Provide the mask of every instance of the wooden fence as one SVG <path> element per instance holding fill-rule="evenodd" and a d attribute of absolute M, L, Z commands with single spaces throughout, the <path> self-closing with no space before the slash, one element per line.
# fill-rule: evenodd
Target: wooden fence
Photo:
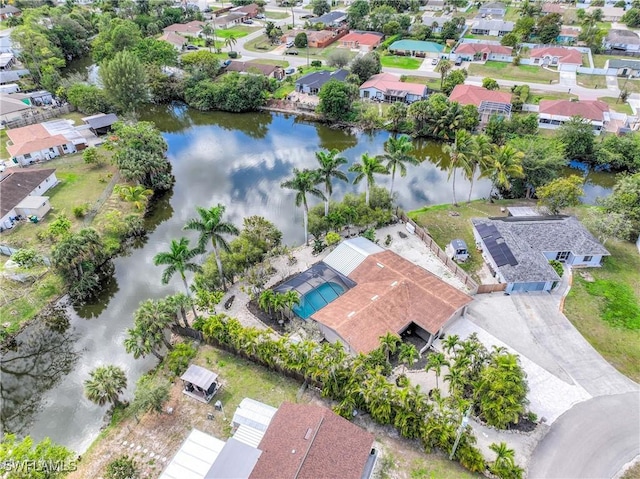
<path fill-rule="evenodd" d="M 431 237 L 425 229 L 419 226 L 412 220 L 406 216 L 406 214 L 398 209 L 396 209 L 396 214 L 402 221 L 411 225 L 415 228 L 415 233 L 424 243 L 444 264 L 470 291 L 472 295 L 478 293 L 478 284 L 462 269 L 450 258 L 446 254 Z"/>
<path fill-rule="evenodd" d="M 22 118 L 10 121 L 5 124 L 5 129 L 10 129 L 22 127 L 38 123 L 67 114 L 75 110 L 75 108 L 70 104 L 65 104 L 65 105 L 45 110 L 40 110 Z"/>
<path fill-rule="evenodd" d="M 500 283 L 496 284 L 483 284 L 479 285 L 477 290 L 476 293 L 478 294 L 482 294 L 496 292 L 504 291 L 506 288 L 507 284 L 505 283 Z"/>

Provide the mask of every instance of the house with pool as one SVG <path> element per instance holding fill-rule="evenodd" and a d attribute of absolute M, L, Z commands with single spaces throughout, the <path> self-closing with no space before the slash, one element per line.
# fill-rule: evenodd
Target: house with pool
<path fill-rule="evenodd" d="M 351 354 L 368 353 L 379 346 L 379 338 L 388 333 L 394 334 L 414 344 L 421 353 L 430 347 L 433 342 L 454 319 L 463 315 L 472 298 L 431 273 L 396 254 L 362 237 L 344 241 L 322 261 L 312 267 L 275 288 L 276 293 L 297 290 L 301 301 L 292 311 L 302 319 L 314 321 L 327 340 L 333 343 L 339 340 Z"/>

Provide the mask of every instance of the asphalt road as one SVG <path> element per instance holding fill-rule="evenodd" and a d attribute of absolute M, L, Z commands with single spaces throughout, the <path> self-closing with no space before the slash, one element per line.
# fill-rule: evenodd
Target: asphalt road
<path fill-rule="evenodd" d="M 618 473 L 622 465 L 627 464 L 640 454 L 640 394 L 636 392 L 631 393 L 597 397 L 574 406 L 553 423 L 549 432 L 540 442 L 533 453 L 528 472 L 528 479 L 610 479 Z"/>

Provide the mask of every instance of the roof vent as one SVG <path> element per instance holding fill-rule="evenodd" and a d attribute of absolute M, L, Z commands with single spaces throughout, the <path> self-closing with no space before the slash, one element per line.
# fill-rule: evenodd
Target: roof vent
<path fill-rule="evenodd" d="M 374 301 L 378 299 L 379 297 L 379 295 L 374 295 L 371 299 L 371 301 Z"/>
<path fill-rule="evenodd" d="M 378 262 L 376 263 L 379 268 L 384 268 L 384 265 Z"/>
<path fill-rule="evenodd" d="M 296 450 L 294 449 L 290 452 L 293 454 L 297 453 L 296 452 Z"/>
<path fill-rule="evenodd" d="M 307 440 L 311 437 L 313 430 L 310 428 L 308 428 L 306 433 L 304 437 L 305 440 Z"/>
<path fill-rule="evenodd" d="M 351 316 L 355 315 L 355 311 L 350 312 L 347 316 L 348 317 L 353 317 Z"/>
<path fill-rule="evenodd" d="M 398 281 L 394 281 L 391 283 L 391 287 L 394 287 L 398 285 Z"/>

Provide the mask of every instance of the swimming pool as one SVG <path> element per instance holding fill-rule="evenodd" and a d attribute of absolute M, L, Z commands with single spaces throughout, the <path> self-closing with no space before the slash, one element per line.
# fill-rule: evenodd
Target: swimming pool
<path fill-rule="evenodd" d="M 344 293 L 345 289 L 337 283 L 333 282 L 328 282 L 320 285 L 302 296 L 299 304 L 293 307 L 294 313 L 302 319 L 307 319 L 314 313 L 333 301 Z"/>

